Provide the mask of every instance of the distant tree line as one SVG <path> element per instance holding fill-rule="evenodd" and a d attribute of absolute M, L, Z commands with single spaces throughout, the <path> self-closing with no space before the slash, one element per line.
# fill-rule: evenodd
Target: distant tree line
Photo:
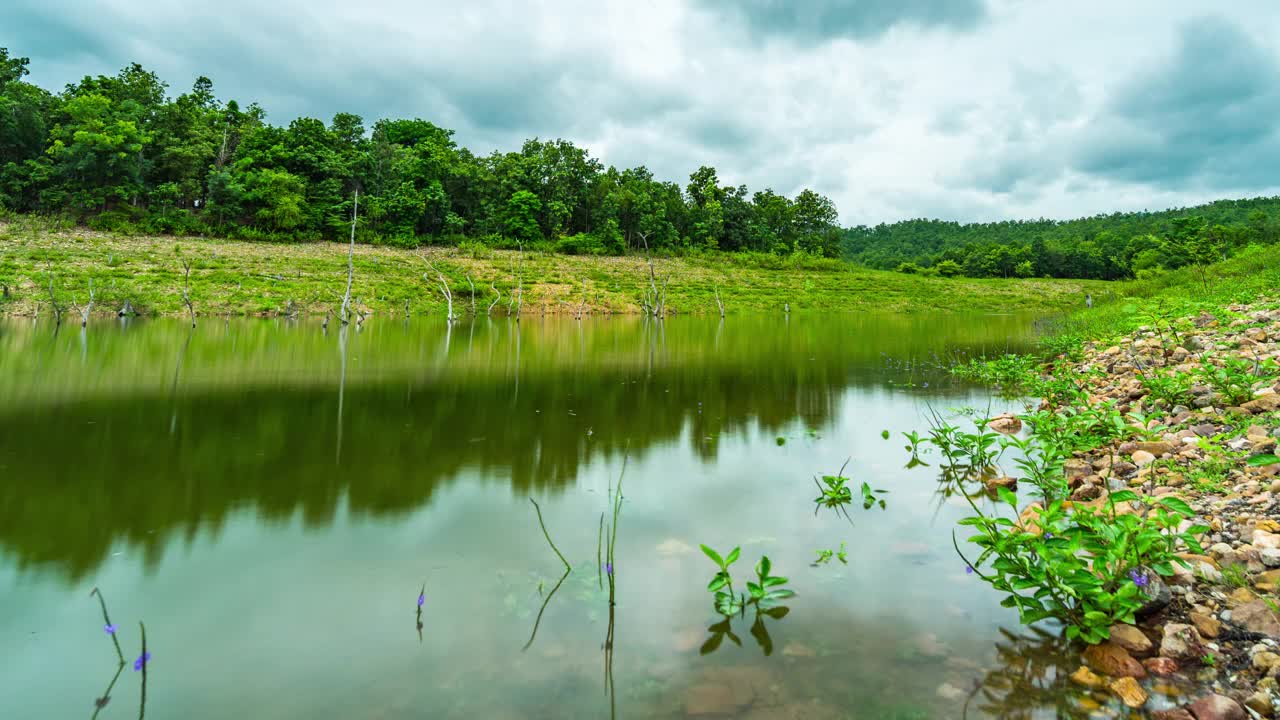
<path fill-rule="evenodd" d="M 1280 197 L 1242 200 L 1224 200 L 1193 208 L 1153 212 L 1119 213 L 1065 221 L 1044 220 L 965 224 L 925 219 L 846 229 L 843 244 L 846 257 L 870 267 L 903 272 L 975 277 L 1037 277 L 1122 279 L 1190 265 L 1200 266 L 1225 258 L 1247 244 L 1274 244 L 1280 236 Z"/>
<path fill-rule="evenodd" d="M 829 199 L 808 189 L 793 197 L 722 184 L 713 167 L 699 167 L 684 186 L 656 179 L 646 167 L 620 169 L 605 165 L 569 141 L 532 139 L 516 151 L 477 156 L 454 141 L 453 132 L 423 120 L 379 120 L 368 130 L 359 116 L 339 112 L 329 123 L 302 117 L 283 127 L 267 123 L 262 107 L 217 99 L 210 79 L 198 77 L 190 91 L 171 99 L 157 75 L 134 63 L 114 76 L 86 77 L 55 94 L 24 81 L 29 61 L 0 48 L 0 209 L 70 216 L 98 229 L 181 234 L 205 233 L 260 240 L 307 240 L 343 237 L 349 230 L 354 191 L 360 190 L 361 241 L 409 246 L 425 243 L 456 244 L 475 237 L 500 246 L 538 246 L 568 253 L 619 254 L 647 245 L 655 249 L 707 249 L 837 256 L 841 237 L 836 208 Z"/>

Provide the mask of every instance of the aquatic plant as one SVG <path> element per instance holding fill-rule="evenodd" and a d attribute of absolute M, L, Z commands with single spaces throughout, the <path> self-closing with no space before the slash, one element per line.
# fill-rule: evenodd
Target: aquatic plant
<path fill-rule="evenodd" d="M 735 592 L 733 588 L 730 566 L 740 558 L 740 547 L 734 547 L 726 556 L 722 556 L 710 547 L 704 544 L 700 544 L 701 551 L 717 566 L 718 570 L 707 586 L 707 591 L 714 594 L 716 610 L 725 615 L 737 614 L 743 607 L 744 601 Z"/>
<path fill-rule="evenodd" d="M 767 556 L 762 556 L 755 568 L 757 579 L 754 583 L 749 581 L 745 584 L 752 600 L 760 608 L 766 608 L 776 605 L 777 601 L 796 596 L 793 590 L 783 587 L 789 580 L 785 577 L 771 575 L 772 566 L 771 562 Z"/>
<path fill-rule="evenodd" d="M 122 666 L 126 663 L 116 633 L 119 627 L 112 623 L 109 616 L 105 602 L 104 596 L 98 588 L 94 587 L 91 591 L 91 596 L 96 596 L 99 601 L 104 623 L 104 630 L 111 638 L 118 657 L 119 664 Z"/>

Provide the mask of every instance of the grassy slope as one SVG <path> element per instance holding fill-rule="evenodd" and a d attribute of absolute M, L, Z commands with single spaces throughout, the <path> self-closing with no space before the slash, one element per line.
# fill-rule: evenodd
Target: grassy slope
<path fill-rule="evenodd" d="M 334 243 L 286 245 L 190 238 L 117 236 L 81 230 L 59 232 L 0 224 L 0 284 L 9 286 L 13 297 L 0 302 L 0 314 L 29 314 L 39 307 L 48 312 L 50 271 L 60 306 L 87 300 L 89 278 L 93 279 L 99 311 L 115 310 L 128 298 L 141 310 L 162 314 L 183 313 L 181 256 L 192 261 L 191 296 L 199 314 L 248 314 L 281 312 L 291 301 L 301 312 L 321 313 L 338 307 L 345 284 L 347 246 Z M 1056 310 L 1080 305 L 1084 292 L 1104 293 L 1105 282 L 1063 280 L 980 280 L 925 278 L 846 266 L 832 269 L 742 267 L 734 256 L 717 256 L 655 259 L 659 275 L 670 274 L 667 304 L 673 313 L 717 313 L 714 292 L 717 287 L 729 311 L 779 311 L 786 301 L 795 309 L 843 312 L 859 310 Z M 648 285 L 648 270 L 642 257 L 590 258 L 527 253 L 524 260 L 524 312 L 567 313 L 582 300 L 584 282 L 588 306 L 595 312 L 636 313 L 642 287 Z M 439 311 L 443 304 L 436 282 L 425 283 L 423 252 L 357 245 L 353 294 L 364 308 L 375 313 L 402 313 L 407 299 L 414 313 Z M 490 281 L 502 292 L 504 307 L 514 284 L 515 252 L 492 251 L 475 258 L 453 249 L 431 248 L 426 254 L 450 277 L 458 305 L 469 306 L 466 272 L 475 279 L 480 313 L 491 298 Z"/>

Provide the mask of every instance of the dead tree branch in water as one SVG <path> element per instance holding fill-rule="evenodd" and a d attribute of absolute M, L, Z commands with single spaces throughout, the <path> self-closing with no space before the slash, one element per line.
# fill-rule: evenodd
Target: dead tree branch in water
<path fill-rule="evenodd" d="M 519 270 L 517 276 L 517 289 L 516 298 L 515 317 L 518 323 L 521 314 L 523 302 L 523 244 L 518 242 L 519 262 Z"/>
<path fill-rule="evenodd" d="M 718 291 L 718 285 L 715 289 L 715 297 L 719 310 L 720 316 L 722 319 L 725 318 L 725 308 Z"/>
<path fill-rule="evenodd" d="M 424 252 L 423 260 L 429 269 L 437 274 L 440 290 L 447 303 L 447 321 L 451 323 L 456 319 L 453 309 L 453 294 L 443 273 L 434 266 L 426 257 Z M 429 277 L 424 273 L 424 281 L 430 283 Z"/>
<path fill-rule="evenodd" d="M 490 315 L 493 309 L 501 300 L 501 295 L 495 284 L 491 279 L 491 289 L 494 291 L 495 295 L 493 302 L 487 307 L 486 316 Z"/>
<path fill-rule="evenodd" d="M 645 249 L 645 256 L 649 271 L 650 288 L 642 300 L 642 309 L 660 319 L 665 316 L 665 307 L 666 287 L 669 275 L 663 279 L 661 290 L 659 288 L 655 270 L 647 240 L 648 233 L 637 232 L 641 238 Z"/>
<path fill-rule="evenodd" d="M 475 299 L 476 295 L 475 286 L 470 274 L 466 273 L 466 278 L 469 285 L 471 294 L 470 293 L 471 314 L 474 318 L 476 314 L 476 306 Z"/>
<path fill-rule="evenodd" d="M 196 317 L 190 295 L 190 285 L 189 280 L 191 265 L 188 260 L 184 259 L 182 261 L 184 272 L 184 285 L 182 298 L 184 303 L 188 309 L 192 328 L 196 327 Z"/>
<path fill-rule="evenodd" d="M 73 297 L 71 302 L 74 309 L 81 314 L 81 329 L 86 328 L 89 318 L 91 314 L 95 299 L 95 294 L 91 277 L 88 282 L 89 297 L 87 305 L 81 309 Z"/>
<path fill-rule="evenodd" d="M 354 271 L 353 260 L 358 208 L 358 189 L 353 194 L 353 210 L 351 226 L 348 261 L 348 277 L 341 309 L 341 323 L 346 326 L 349 322 L 352 288 Z"/>
<path fill-rule="evenodd" d="M 54 291 L 54 276 L 51 262 L 49 265 L 49 280 L 48 287 L 50 299 L 55 321 L 55 327 L 60 327 L 63 310 L 57 301 Z"/>

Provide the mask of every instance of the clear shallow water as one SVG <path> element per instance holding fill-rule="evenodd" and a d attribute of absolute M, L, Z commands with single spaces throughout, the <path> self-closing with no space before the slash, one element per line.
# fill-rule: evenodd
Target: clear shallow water
<path fill-rule="evenodd" d="M 943 494 L 930 468 L 908 469 L 899 431 L 922 428 L 926 408 L 1003 403 L 916 364 L 948 353 L 1024 347 L 1031 340 L 1031 319 L 1012 316 L 674 318 L 661 325 L 634 318 L 465 322 L 371 320 L 360 333 L 285 322 L 203 320 L 193 333 L 182 322 L 101 323 L 81 330 L 18 322 L 0 325 L 0 693 L 2 717 L 58 718 L 90 715 L 118 665 L 90 589 L 103 590 L 130 663 L 138 653 L 138 620 L 148 631 L 147 716 L 161 718 L 542 718 L 653 717 L 836 718 L 1085 717 L 1089 701 L 1067 694 L 1056 641 L 1024 631 L 953 555 L 950 530 L 966 508 Z M 740 584 L 763 553 L 798 593 L 782 619 L 734 618 L 717 649 L 707 652 L 717 618 L 705 588 L 714 571 L 697 544 L 743 548 L 735 576 Z M 597 532 L 625 454 L 628 458 L 618 538 L 612 668 L 605 663 L 610 610 L 596 571 Z M 835 472 L 849 458 L 848 476 L 888 491 L 886 509 L 814 512 L 814 475 Z M 140 676 L 127 666 L 100 717 L 133 717 L 140 703 Z M 529 496 L 540 502 L 548 530 L 575 569 L 537 615 L 563 569 L 543 538 Z M 811 567 L 816 551 L 844 542 L 850 562 Z M 415 600 L 426 582 L 421 629 L 416 628 Z"/>

